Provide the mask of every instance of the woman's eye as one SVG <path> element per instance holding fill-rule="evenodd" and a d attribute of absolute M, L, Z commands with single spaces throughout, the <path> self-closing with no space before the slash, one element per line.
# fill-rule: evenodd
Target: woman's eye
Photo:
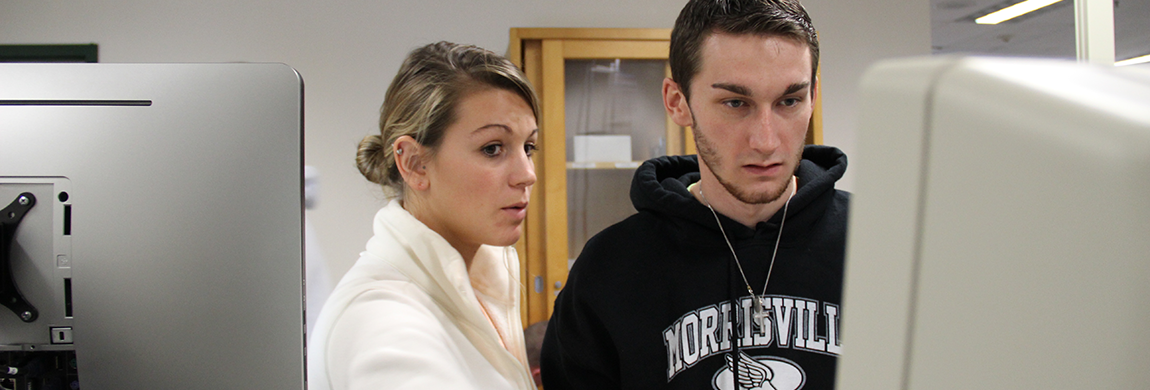
<path fill-rule="evenodd" d="M 533 155 L 538 149 L 536 145 L 532 143 L 529 143 L 524 145 L 524 152 L 525 150 L 527 156 L 529 157 Z"/>
<path fill-rule="evenodd" d="M 502 150 L 502 145 L 498 144 L 491 144 L 483 147 L 482 150 L 483 153 L 488 156 L 491 157 L 497 156 Z"/>

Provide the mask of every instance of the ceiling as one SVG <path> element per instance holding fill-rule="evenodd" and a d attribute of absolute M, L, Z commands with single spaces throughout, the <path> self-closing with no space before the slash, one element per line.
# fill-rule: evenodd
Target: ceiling
<path fill-rule="evenodd" d="M 957 53 L 1066 58 L 1075 59 L 1074 0 L 1064 0 L 1039 10 L 996 25 L 978 25 L 972 20 L 1022 0 L 931 0 L 932 36 L 933 52 L 937 54 Z M 1114 0 L 1116 61 L 1144 55 L 1150 54 L 1150 0 Z"/>

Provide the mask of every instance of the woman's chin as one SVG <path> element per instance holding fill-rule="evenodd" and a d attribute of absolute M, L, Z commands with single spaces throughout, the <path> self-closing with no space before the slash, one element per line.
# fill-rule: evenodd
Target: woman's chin
<path fill-rule="evenodd" d="M 498 246 L 510 246 L 515 244 L 520 239 L 522 231 L 521 229 L 521 225 L 517 225 L 515 228 L 506 230 L 492 241 L 489 245 Z"/>

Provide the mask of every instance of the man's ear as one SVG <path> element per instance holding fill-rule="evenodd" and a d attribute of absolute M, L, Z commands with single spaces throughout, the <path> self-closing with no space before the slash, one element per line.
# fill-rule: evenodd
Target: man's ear
<path fill-rule="evenodd" d="M 395 159 L 397 168 L 407 187 L 416 190 L 426 190 L 429 186 L 429 182 L 426 169 L 424 165 L 423 156 L 424 152 L 423 147 L 413 137 L 405 135 L 400 137 L 391 145 Z"/>
<path fill-rule="evenodd" d="M 665 109 L 672 120 L 680 126 L 687 127 L 695 125 L 693 119 L 686 96 L 681 89 L 679 84 L 670 78 L 665 78 L 662 85 L 662 96 Z"/>

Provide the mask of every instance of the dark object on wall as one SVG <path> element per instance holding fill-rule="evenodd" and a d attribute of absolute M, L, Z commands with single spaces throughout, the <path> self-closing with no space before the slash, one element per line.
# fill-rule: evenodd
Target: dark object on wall
<path fill-rule="evenodd" d="M 0 62 L 45 63 L 98 63 L 98 46 L 94 43 L 89 44 L 62 44 L 40 45 L 0 45 Z"/>

